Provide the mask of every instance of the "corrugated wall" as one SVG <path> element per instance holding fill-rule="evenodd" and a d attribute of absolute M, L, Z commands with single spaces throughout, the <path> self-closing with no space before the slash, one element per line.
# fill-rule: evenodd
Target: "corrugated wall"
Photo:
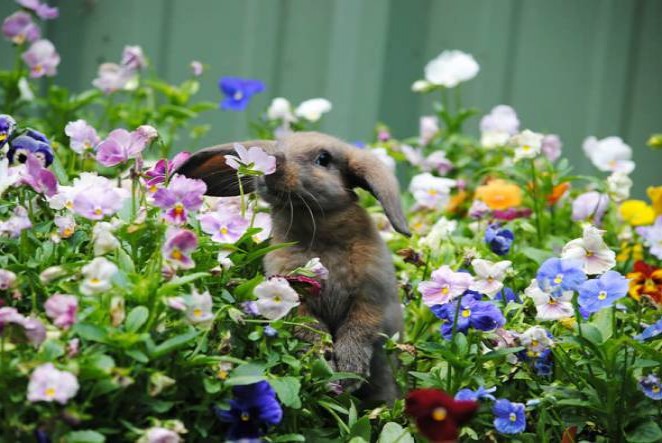
<path fill-rule="evenodd" d="M 593 171 L 581 151 L 581 142 L 586 135 L 620 135 L 633 147 L 638 165 L 635 174 L 639 196 L 649 184 L 662 183 L 662 152 L 651 152 L 644 144 L 650 133 L 662 130 L 662 2 L 657 0 L 624 1 L 620 0 L 408 0 L 60 0 L 61 18 L 50 24 L 49 33 L 63 57 L 59 81 L 77 90 L 88 87 L 100 62 L 118 59 L 124 44 L 142 44 L 159 73 L 174 82 L 187 76 L 191 59 L 198 59 L 209 65 L 200 94 L 207 100 L 221 99 L 215 82 L 222 74 L 260 78 L 268 84 L 268 92 L 257 97 L 247 113 L 211 112 L 203 119 L 214 126 L 206 141 L 210 143 L 245 138 L 248 118 L 263 109 L 272 97 L 285 96 L 295 102 L 317 96 L 329 97 L 335 107 L 320 129 L 351 140 L 368 138 L 376 121 L 390 125 L 398 138 L 416 133 L 418 116 L 430 111 L 430 101 L 409 92 L 410 83 L 421 77 L 424 64 L 444 49 L 461 49 L 473 54 L 482 66 L 478 77 L 463 87 L 464 103 L 486 111 L 500 102 L 514 106 L 526 127 L 561 134 L 567 154 L 582 172 Z M 1 0 L 4 14 L 14 9 L 11 0 Z M 469 126 L 475 132 L 478 122 L 477 118 Z"/>

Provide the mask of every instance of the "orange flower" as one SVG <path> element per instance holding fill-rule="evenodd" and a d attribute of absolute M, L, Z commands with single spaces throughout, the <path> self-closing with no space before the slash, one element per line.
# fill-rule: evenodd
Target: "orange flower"
<path fill-rule="evenodd" d="M 456 194 L 457 195 L 452 196 L 446 208 L 447 212 L 456 212 L 459 208 L 462 203 L 467 199 L 468 195 L 467 191 L 462 190 Z"/>
<path fill-rule="evenodd" d="M 476 190 L 475 197 L 483 202 L 492 209 L 497 210 L 502 210 L 518 206 L 522 203 L 521 189 L 517 185 L 502 179 L 495 179 L 490 181 L 485 185 L 479 186 Z"/>
<path fill-rule="evenodd" d="M 638 261 L 634 264 L 633 271 L 626 276 L 630 281 L 629 295 L 636 300 L 640 300 L 641 296 L 647 297 L 657 306 L 662 306 L 662 269 L 651 266 L 642 261 Z"/>
<path fill-rule="evenodd" d="M 570 182 L 565 182 L 555 186 L 554 187 L 551 194 L 547 198 L 549 205 L 553 205 L 558 202 L 558 201 L 567 191 L 570 187 Z"/>

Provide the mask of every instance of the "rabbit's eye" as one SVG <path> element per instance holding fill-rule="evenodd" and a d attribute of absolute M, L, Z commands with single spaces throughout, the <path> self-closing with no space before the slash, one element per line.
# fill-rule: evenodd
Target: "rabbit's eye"
<path fill-rule="evenodd" d="M 324 167 L 328 167 L 331 162 L 332 158 L 331 154 L 330 154 L 326 151 L 322 151 L 317 157 L 315 160 L 315 164 Z"/>

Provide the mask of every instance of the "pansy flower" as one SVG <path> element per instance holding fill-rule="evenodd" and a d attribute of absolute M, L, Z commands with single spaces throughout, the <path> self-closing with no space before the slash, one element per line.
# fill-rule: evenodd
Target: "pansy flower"
<path fill-rule="evenodd" d="M 518 134 L 515 135 L 510 139 L 508 143 L 515 148 L 514 154 L 514 161 L 516 162 L 522 159 L 532 159 L 537 157 L 541 153 L 543 136 L 542 134 L 536 133 L 527 129 Z"/>
<path fill-rule="evenodd" d="M 56 19 L 59 15 L 59 11 L 57 7 L 52 7 L 45 3 L 43 3 L 38 0 L 16 0 L 18 4 L 19 4 L 25 8 L 34 11 L 41 19 L 46 20 Z"/>
<path fill-rule="evenodd" d="M 536 318 L 541 321 L 550 320 L 559 320 L 569 318 L 574 315 L 574 311 L 572 303 L 573 291 L 564 291 L 553 295 L 553 294 L 540 288 L 537 281 L 533 279 L 525 291 L 525 295 L 531 298 L 535 305 L 537 312 Z"/>
<path fill-rule="evenodd" d="M 81 119 L 67 123 L 65 127 L 65 133 L 70 139 L 70 146 L 72 150 L 78 154 L 83 154 L 84 152 L 92 150 L 100 141 L 95 128 L 88 124 L 85 120 Z"/>
<path fill-rule="evenodd" d="M 3 35 L 14 43 L 14 44 L 21 45 L 26 42 L 33 42 L 41 37 L 41 32 L 39 27 L 32 19 L 31 15 L 24 11 L 18 11 L 5 18 L 2 27 L 2 31 Z"/>
<path fill-rule="evenodd" d="M 485 184 L 477 187 L 475 193 L 475 198 L 485 203 L 490 209 L 497 210 L 503 210 L 521 205 L 522 199 L 522 191 L 520 187 L 513 183 L 502 179 L 494 179 Z"/>
<path fill-rule="evenodd" d="M 493 409 L 494 417 L 494 426 L 497 431 L 503 434 L 517 434 L 523 432 L 526 428 L 525 405 L 521 403 L 515 403 L 505 399 L 500 399 L 495 402 Z"/>
<path fill-rule="evenodd" d="M 209 325 L 215 316 L 212 311 L 213 307 L 213 302 L 210 293 L 207 291 L 201 293 L 194 287 L 192 293 L 184 296 L 174 297 L 167 299 L 166 304 L 173 309 L 180 311 L 185 312 L 187 321 L 192 324 L 204 326 Z"/>
<path fill-rule="evenodd" d="M 257 298 L 256 306 L 257 310 L 261 315 L 270 320 L 277 320 L 288 314 L 292 309 L 300 304 L 299 295 L 290 285 L 286 279 L 281 277 L 273 277 L 257 285 L 254 289 L 254 293 Z"/>
<path fill-rule="evenodd" d="M 63 329 L 67 329 L 73 325 L 76 321 L 78 306 L 78 299 L 74 296 L 70 295 L 56 294 L 47 299 L 44 305 L 46 314 L 53 322 L 54 325 Z"/>
<path fill-rule="evenodd" d="M 587 278 L 582 268 L 582 264 L 579 260 L 552 258 L 548 258 L 540 267 L 536 275 L 536 279 L 540 288 L 555 294 L 564 291 L 573 291 L 578 289 L 581 284 L 585 282 Z"/>
<path fill-rule="evenodd" d="M 505 324 L 505 318 L 497 306 L 490 302 L 479 301 L 480 294 L 473 293 L 469 293 L 461 298 L 459 309 L 459 317 L 455 320 L 455 315 L 458 310 L 456 303 L 449 303 L 442 305 L 431 306 L 431 309 L 436 316 L 442 319 L 441 333 L 444 338 L 448 340 L 452 339 L 454 326 L 456 332 L 466 333 L 471 328 L 483 331 L 490 331 L 502 326 Z"/>
<path fill-rule="evenodd" d="M 198 216 L 202 231 L 208 234 L 212 235 L 212 241 L 220 243 L 233 243 L 239 240 L 245 233 L 251 223 L 239 214 L 222 214 L 218 212 L 210 212 Z"/>
<path fill-rule="evenodd" d="M 650 374 L 647 376 L 642 378 L 639 382 L 639 389 L 648 397 L 654 400 L 662 400 L 662 383 L 659 377 L 652 374 Z"/>
<path fill-rule="evenodd" d="M 220 103 L 220 107 L 225 110 L 242 111 L 245 109 L 253 96 L 264 91 L 265 87 L 261 81 L 257 80 L 234 77 L 222 77 L 219 81 L 219 87 L 225 96 L 225 99 Z"/>
<path fill-rule="evenodd" d="M 29 49 L 20 56 L 30 69 L 30 78 L 39 78 L 44 76 L 53 77 L 57 72 L 57 67 L 60 62 L 60 56 L 57 52 L 52 42 L 46 39 L 41 39 L 33 42 Z"/>
<path fill-rule="evenodd" d="M 10 143 L 10 147 L 7 153 L 7 157 L 12 164 L 21 164 L 26 163 L 30 154 L 34 155 L 44 167 L 48 167 L 52 163 L 54 156 L 49 140 L 40 132 L 29 128 L 27 132 L 13 139 Z"/>
<path fill-rule="evenodd" d="M 507 105 L 498 105 L 493 108 L 490 113 L 483 116 L 480 122 L 481 140 L 481 145 L 486 148 L 492 148 L 505 145 L 511 137 L 517 133 L 519 129 L 520 122 L 514 109 Z"/>
<path fill-rule="evenodd" d="M 12 238 L 18 238 L 21 234 L 21 232 L 32 227 L 32 224 L 29 218 L 27 209 L 19 205 L 14 208 L 12 215 L 8 220 L 0 222 L 0 235 L 6 235 Z"/>
<path fill-rule="evenodd" d="M 484 241 L 495 254 L 500 255 L 504 255 L 509 252 L 514 240 L 514 236 L 513 232 L 505 228 L 501 228 L 499 224 L 492 224 L 485 230 Z"/>
<path fill-rule="evenodd" d="M 615 271 L 608 271 L 597 279 L 588 280 L 582 284 L 579 288 L 578 304 L 588 313 L 595 313 L 602 309 L 612 306 L 614 302 L 626 296 L 628 292 L 629 280 Z"/>
<path fill-rule="evenodd" d="M 172 179 L 166 188 L 158 189 L 154 195 L 154 204 L 163 209 L 162 216 L 167 222 L 176 225 L 181 225 L 186 223 L 189 211 L 195 211 L 199 210 L 203 202 L 203 196 L 207 189 L 205 182 L 201 180 L 188 178 L 182 175 L 176 174 Z"/>
<path fill-rule="evenodd" d="M 6 144 L 13 133 L 16 127 L 16 122 L 12 116 L 5 114 L 0 114 L 0 148 L 3 148 L 5 144 Z"/>
<path fill-rule="evenodd" d="M 592 191 L 581 194 L 573 201 L 572 208 L 572 219 L 576 221 L 589 220 L 595 225 L 599 225 L 609 205 L 609 198 L 606 194 L 602 194 L 595 191 Z"/>
<path fill-rule="evenodd" d="M 314 98 L 301 102 L 295 110 L 295 115 L 308 121 L 315 122 L 321 118 L 323 114 L 330 112 L 332 108 L 332 103 L 328 100 L 324 98 Z"/>
<path fill-rule="evenodd" d="M 632 149 L 618 137 L 609 137 L 599 140 L 594 137 L 588 137 L 583 143 L 583 149 L 586 155 L 597 168 L 602 171 L 630 173 L 634 170 L 635 164 L 632 160 Z"/>
<path fill-rule="evenodd" d="M 256 146 L 250 147 L 247 150 L 242 144 L 234 143 L 234 149 L 237 155 L 225 155 L 226 163 L 229 167 L 237 170 L 242 166 L 254 172 L 258 172 L 262 174 L 267 175 L 274 173 L 276 169 L 276 158 L 268 154 L 261 148 Z"/>
<path fill-rule="evenodd" d="M 506 260 L 495 263 L 484 259 L 474 259 L 472 263 L 476 276 L 474 281 L 470 288 L 472 290 L 486 295 L 492 298 L 504 287 L 502 282 L 506 275 L 506 271 L 510 268 L 512 262 Z"/>
<path fill-rule="evenodd" d="M 638 261 L 634 263 L 633 272 L 627 274 L 627 278 L 630 280 L 629 295 L 636 300 L 640 300 L 642 296 L 646 297 L 658 306 L 662 305 L 662 269 L 652 266 L 642 261 Z"/>
<path fill-rule="evenodd" d="M 543 327 L 537 325 L 529 328 L 525 331 L 517 336 L 521 345 L 527 348 L 525 356 L 531 358 L 539 356 L 542 353 L 550 348 L 554 343 L 551 333 L 544 329 Z"/>
<path fill-rule="evenodd" d="M 162 250 L 163 256 L 166 262 L 175 269 L 190 269 L 196 265 L 190 256 L 191 252 L 197 248 L 198 242 L 197 238 L 194 232 L 185 229 L 169 228 L 166 233 L 166 238 Z"/>
<path fill-rule="evenodd" d="M 52 363 L 47 363 L 38 367 L 32 372 L 28 386 L 27 400 L 31 402 L 36 402 L 40 401 L 51 402 L 55 401 L 61 404 L 65 404 L 76 395 L 79 389 L 79 384 L 75 375 L 67 371 L 61 371 L 55 368 Z"/>
<path fill-rule="evenodd" d="M 662 216 L 658 216 L 653 226 L 641 226 L 636 229 L 637 233 L 643 238 L 645 246 L 649 247 L 649 252 L 658 259 L 662 259 Z"/>
<path fill-rule="evenodd" d="M 481 386 L 474 390 L 467 388 L 460 389 L 455 396 L 455 400 L 468 401 L 476 401 L 485 399 L 494 401 L 495 397 L 491 394 L 496 391 L 496 387 L 486 389 L 485 387 Z"/>
<path fill-rule="evenodd" d="M 96 151 L 96 159 L 102 165 L 108 167 L 112 167 L 138 157 L 148 144 L 152 140 L 157 137 L 156 130 L 150 126 L 144 125 L 131 132 L 124 129 L 116 129 L 110 132 L 107 138 L 98 145 Z"/>
<path fill-rule="evenodd" d="M 97 257 L 81 269 L 84 279 L 80 286 L 81 293 L 88 295 L 99 294 L 108 291 L 112 286 L 111 280 L 119 270 L 116 265 L 103 257 Z"/>
<path fill-rule="evenodd" d="M 20 170 L 18 182 L 28 185 L 36 192 L 41 193 L 49 197 L 51 197 L 56 194 L 58 185 L 56 175 L 44 167 L 38 158 L 34 154 L 29 153 L 24 167 Z"/>
<path fill-rule="evenodd" d="M 562 259 L 569 259 L 580 260 L 583 264 L 583 269 L 585 273 L 590 275 L 601 274 L 612 268 L 616 265 L 615 253 L 607 246 L 602 237 L 604 231 L 600 230 L 593 226 L 585 226 L 582 237 L 577 239 L 572 240 L 565 245 L 562 250 L 561 255 Z"/>
<path fill-rule="evenodd" d="M 473 278 L 469 273 L 463 272 L 455 272 L 449 266 L 445 265 L 432 272 L 430 281 L 424 281 L 418 284 L 418 289 L 422 296 L 423 302 L 428 306 L 442 305 L 451 301 L 465 292 L 473 283 Z"/>
<path fill-rule="evenodd" d="M 241 385 L 233 387 L 233 398 L 230 402 L 230 409 L 226 410 L 218 407 L 213 408 L 217 416 L 222 422 L 230 424 L 225 438 L 228 441 L 258 441 L 268 426 L 278 425 L 281 421 L 283 416 L 283 410 L 276 397 L 276 393 L 266 380 L 247 385 Z"/>
<path fill-rule="evenodd" d="M 439 389 L 427 389 L 417 389 L 409 392 L 405 400 L 405 413 L 415 420 L 418 430 L 427 438 L 435 442 L 455 441 L 458 437 L 461 427 L 472 419 L 478 409 L 479 405 L 476 401 L 457 400 Z"/>
<path fill-rule="evenodd" d="M 175 155 L 172 160 L 165 159 L 161 159 L 156 162 L 155 165 L 144 173 L 146 186 L 148 187 L 148 191 L 153 194 L 157 191 L 160 186 L 164 186 L 171 177 L 173 172 L 187 160 L 192 155 L 188 152 L 184 151 Z"/>
<path fill-rule="evenodd" d="M 0 269 L 0 291 L 5 291 L 12 287 L 15 283 L 17 278 L 15 273 L 11 271 L 3 269 Z"/>
<path fill-rule="evenodd" d="M 451 189 L 457 185 L 456 180 L 447 178 L 435 177 L 428 173 L 425 173 L 414 176 L 410 184 L 409 189 L 414 196 L 418 207 L 428 209 L 434 209 L 441 210 L 445 208 L 449 201 Z"/>
<path fill-rule="evenodd" d="M 657 322 L 651 325 L 644 329 L 641 334 L 636 335 L 634 338 L 640 341 L 646 341 L 658 337 L 662 332 L 662 317 Z"/>

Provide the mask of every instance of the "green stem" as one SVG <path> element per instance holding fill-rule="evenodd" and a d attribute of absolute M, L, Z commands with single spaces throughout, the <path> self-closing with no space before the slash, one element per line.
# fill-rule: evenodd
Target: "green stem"
<path fill-rule="evenodd" d="M 532 184 L 533 204 L 535 213 L 536 227 L 538 242 L 538 246 L 542 246 L 542 240 L 543 236 L 541 222 L 541 215 L 540 202 L 538 193 L 537 174 L 535 164 L 535 159 L 530 159 L 531 172 Z"/>
<path fill-rule="evenodd" d="M 240 193 L 241 209 L 241 216 L 245 218 L 245 213 L 246 209 L 245 204 L 245 196 L 242 182 L 240 173 L 237 171 L 238 184 Z"/>

